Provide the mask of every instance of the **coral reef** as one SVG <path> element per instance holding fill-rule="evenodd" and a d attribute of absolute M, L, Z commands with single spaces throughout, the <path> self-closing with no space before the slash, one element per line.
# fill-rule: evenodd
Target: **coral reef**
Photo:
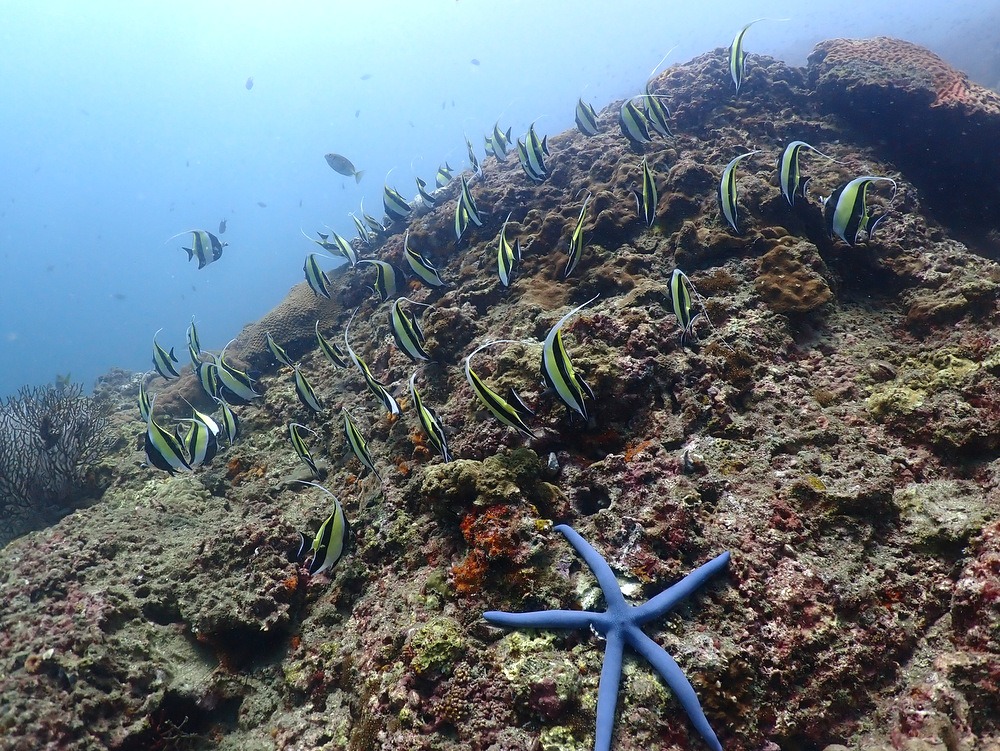
<path fill-rule="evenodd" d="M 598 114 L 599 134 L 550 133 L 547 180 L 533 184 L 514 159 L 483 161 L 483 176 L 468 183 L 485 221 L 453 242 L 458 180 L 441 190 L 436 208 L 409 220 L 409 244 L 435 263 L 447 287 L 410 287 L 432 360 L 418 369 L 421 398 L 443 424 L 454 461 L 446 464 L 426 443 L 405 387 L 415 365 L 392 344 L 387 307 L 370 296 L 371 270 L 343 268 L 330 275 L 331 300 L 315 297 L 305 282 L 226 349 L 234 365 L 260 370 L 259 398 L 236 406 L 243 436 L 204 467 L 170 476 L 143 464 L 137 378 L 112 373 L 102 385 L 115 434 L 128 436 L 103 459 L 110 479 L 102 500 L 0 550 L 0 750 L 116 749 L 489 751 L 592 748 L 604 645 L 585 630 L 504 632 L 481 619 L 484 611 L 602 611 L 603 596 L 554 527 L 570 524 L 603 555 L 628 603 L 647 601 L 723 549 L 732 561 L 711 587 L 645 627 L 651 640 L 677 660 L 724 749 L 988 749 L 1000 746 L 1000 353 L 997 334 L 1000 271 L 981 221 L 996 214 L 996 148 L 983 148 L 985 128 L 996 130 L 992 99 L 912 45 L 881 40 L 821 44 L 805 70 L 754 56 L 736 97 L 723 48 L 667 69 L 649 84 L 670 106 L 674 136 L 634 148 L 616 126 L 618 102 Z M 667 686 L 644 662 L 625 652 L 613 749 L 705 747 Z M 296 481 L 313 477 L 291 450 L 287 425 L 305 423 L 323 484 L 339 498 L 354 535 L 337 566 L 312 577 L 296 558 L 299 530 L 315 530 L 331 511 L 328 497 Z M 851 248 L 830 238 L 817 200 L 862 173 L 892 176 L 898 193 L 872 188 L 868 206 L 885 215 L 874 235 Z M 585 421 L 540 384 L 541 341 L 562 314 L 600 294 L 561 329 L 574 369 L 594 390 Z M 515 340 L 477 353 L 475 372 L 506 399 L 512 387 L 534 411 L 531 439 L 507 428 L 479 407 L 461 364 L 474 347 L 492 339 Z M 315 346 L 314 325 L 338 344 L 354 309 L 350 344 L 404 409 L 392 416 L 373 399 L 357 369 L 334 367 Z M 802 159 L 810 190 L 790 208 L 772 168 L 785 143 L 802 139 L 836 160 Z M 685 347 L 667 289 L 675 266 L 686 272 L 705 306 Z M 187 369 L 178 380 L 150 379 L 159 418 L 183 417 L 199 386 Z M 723 169 L 734 155 L 762 149 L 739 164 L 740 236 L 729 231 L 714 196 Z M 291 372 L 266 354 L 269 332 L 314 386 L 325 411 L 313 415 L 296 398 Z M 645 155 L 661 197 L 652 228 L 639 217 L 632 193 Z M 524 256 L 508 288 L 497 279 L 497 235 L 508 212 L 507 239 L 519 238 Z M 350 456 L 339 411 L 346 407 L 364 434 L 382 482 Z M 590 190 L 582 256 L 570 280 L 559 279 L 585 190 Z M 397 225 L 362 252 L 402 265 L 403 229 Z M 947 199 L 957 175 L 968 190 Z"/>

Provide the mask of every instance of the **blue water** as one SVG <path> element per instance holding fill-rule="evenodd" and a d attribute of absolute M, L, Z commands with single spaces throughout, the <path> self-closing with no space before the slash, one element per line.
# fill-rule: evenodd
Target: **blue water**
<path fill-rule="evenodd" d="M 301 281 L 303 258 L 316 248 L 300 235 L 330 225 L 347 238 L 355 235 L 349 215 L 364 197 L 368 212 L 380 214 L 384 175 L 407 198 L 415 194 L 414 173 L 431 182 L 440 162 L 466 167 L 464 132 L 482 153 L 482 137 L 498 117 L 518 135 L 536 118 L 540 135 L 572 128 L 574 105 L 581 92 L 598 110 L 615 99 L 639 92 L 654 65 L 672 48 L 665 64 L 689 59 L 714 47 L 726 47 L 743 24 L 761 15 L 790 21 L 756 24 L 745 40 L 747 50 L 802 64 L 815 41 L 835 36 L 895 35 L 974 59 L 953 41 L 996 10 L 982 0 L 955 2 L 876 3 L 704 2 L 682 11 L 663 0 L 503 0 L 412 0 L 393 2 L 24 2 L 0 1 L 0 269 L 0 395 L 68 373 L 88 386 L 111 366 L 148 370 L 153 332 L 163 345 L 176 347 L 183 362 L 184 330 L 194 315 L 205 348 L 218 348 L 280 301 L 291 286 Z M 167 240 L 180 231 L 199 227 L 216 232 L 221 218 L 229 222 L 222 259 L 200 271 L 181 249 L 191 236 Z M 345 155 L 367 173 L 360 185 L 331 171 L 322 156 L 331 150 Z"/>

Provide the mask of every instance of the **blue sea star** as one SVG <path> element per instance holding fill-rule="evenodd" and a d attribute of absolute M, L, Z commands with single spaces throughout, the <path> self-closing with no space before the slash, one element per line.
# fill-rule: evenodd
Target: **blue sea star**
<path fill-rule="evenodd" d="M 595 751 L 609 751 L 612 738 L 624 648 L 626 643 L 651 663 L 680 701 L 695 727 L 713 751 L 722 751 L 722 747 L 704 714 L 693 688 L 671 656 L 641 630 L 640 625 L 664 614 L 705 583 L 707 579 L 727 566 L 731 554 L 723 553 L 694 571 L 683 579 L 640 606 L 632 606 L 627 603 L 611 568 L 601 555 L 575 531 L 567 525 L 559 525 L 554 528 L 563 534 L 592 570 L 602 590 L 607 606 L 606 612 L 553 610 L 518 613 L 490 611 L 484 613 L 484 618 L 491 623 L 503 626 L 531 628 L 580 628 L 589 627 L 606 639 L 605 655 L 598 690 Z"/>

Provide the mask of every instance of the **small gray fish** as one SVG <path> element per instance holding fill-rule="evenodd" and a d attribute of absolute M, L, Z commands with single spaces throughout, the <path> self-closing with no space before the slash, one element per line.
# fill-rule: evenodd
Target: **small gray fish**
<path fill-rule="evenodd" d="M 477 59 L 474 58 L 470 60 L 470 63 L 473 65 L 478 66 L 480 65 L 480 61 Z"/>
<path fill-rule="evenodd" d="M 254 84 L 254 80 L 252 76 L 248 77 L 245 84 L 245 88 L 248 90 L 252 89 Z"/>
<path fill-rule="evenodd" d="M 224 234 L 227 228 L 227 221 L 224 217 L 219 224 L 219 234 Z"/>
<path fill-rule="evenodd" d="M 357 171 L 351 161 L 342 155 L 335 153 L 327 153 L 325 158 L 329 166 L 338 173 L 345 176 L 354 176 L 356 183 L 359 183 L 365 171 Z"/>
<path fill-rule="evenodd" d="M 372 78 L 372 74 L 368 73 L 364 74 L 359 79 L 363 81 L 368 80 Z"/>

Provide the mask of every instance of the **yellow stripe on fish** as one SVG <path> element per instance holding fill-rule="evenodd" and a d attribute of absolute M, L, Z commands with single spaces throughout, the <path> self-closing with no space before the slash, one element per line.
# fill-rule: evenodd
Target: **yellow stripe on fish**
<path fill-rule="evenodd" d="M 541 364 L 541 372 L 545 382 L 568 408 L 578 413 L 586 420 L 588 416 L 585 401 L 585 395 L 595 398 L 593 392 L 575 370 L 563 343 L 561 329 L 568 319 L 598 298 L 597 294 L 589 300 L 568 312 L 550 330 L 543 344 Z"/>

